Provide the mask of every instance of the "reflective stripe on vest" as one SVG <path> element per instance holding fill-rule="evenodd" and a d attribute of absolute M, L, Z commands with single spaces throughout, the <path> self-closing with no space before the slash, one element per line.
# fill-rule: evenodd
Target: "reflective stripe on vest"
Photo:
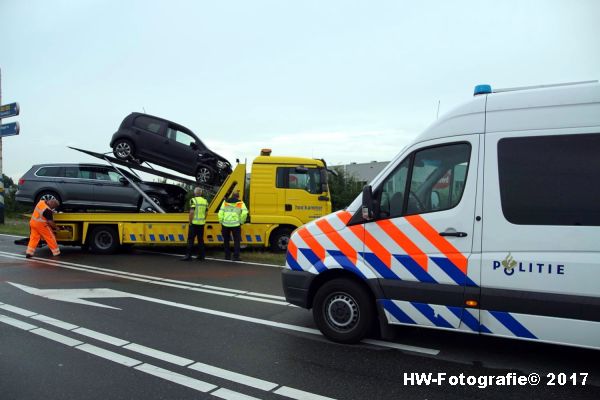
<path fill-rule="evenodd" d="M 195 197 L 190 200 L 190 204 L 194 206 L 194 215 L 192 220 L 192 224 L 197 225 L 204 225 L 206 218 L 206 211 L 208 203 L 207 200 L 202 197 Z"/>
<path fill-rule="evenodd" d="M 47 209 L 49 208 L 45 202 L 44 200 L 40 200 L 36 206 L 32 214 L 31 219 L 30 221 L 34 221 L 43 223 L 47 223 L 47 219 L 43 216 L 43 212 Z"/>
<path fill-rule="evenodd" d="M 230 203 L 224 202 L 221 208 L 221 210 L 223 213 L 222 225 L 226 227 L 236 227 L 241 225 L 241 212 L 242 214 L 241 202 L 235 203 Z"/>

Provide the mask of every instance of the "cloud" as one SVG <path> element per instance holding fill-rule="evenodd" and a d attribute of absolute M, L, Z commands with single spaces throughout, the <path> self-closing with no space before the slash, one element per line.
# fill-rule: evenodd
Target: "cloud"
<path fill-rule="evenodd" d="M 250 161 L 259 154 L 262 148 L 271 148 L 273 155 L 293 156 L 315 158 L 323 158 L 330 165 L 348 164 L 354 162 L 388 161 L 394 157 L 415 135 L 402 130 L 394 129 L 386 129 L 384 130 L 344 130 L 300 132 L 283 134 L 260 140 L 239 141 L 234 143 L 218 140 L 206 141 L 209 147 L 231 161 L 237 159 Z"/>

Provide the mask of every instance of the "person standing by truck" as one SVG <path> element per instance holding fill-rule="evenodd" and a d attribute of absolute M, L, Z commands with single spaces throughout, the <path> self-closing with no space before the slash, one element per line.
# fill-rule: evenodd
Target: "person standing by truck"
<path fill-rule="evenodd" d="M 194 190 L 194 197 L 190 199 L 189 223 L 188 236 L 188 242 L 186 256 L 181 259 L 181 261 L 191 261 L 195 238 L 197 237 L 198 239 L 199 250 L 197 260 L 201 261 L 205 260 L 204 234 L 204 229 L 206 218 L 206 211 L 208 206 L 208 202 L 202 195 L 202 189 L 197 186 Z"/>
<path fill-rule="evenodd" d="M 50 249 L 53 256 L 59 256 L 60 252 L 54 232 L 57 228 L 53 218 L 54 210 L 61 204 L 55 199 L 49 200 L 40 200 L 35 207 L 30 220 L 30 239 L 28 243 L 25 256 L 30 259 L 34 254 L 36 248 L 41 238 L 43 238 Z"/>
<path fill-rule="evenodd" d="M 225 259 L 230 260 L 231 255 L 229 243 L 231 234 L 233 236 L 234 248 L 233 261 L 241 261 L 239 253 L 240 252 L 241 232 L 241 225 L 245 223 L 248 215 L 248 211 L 244 202 L 239 199 L 239 192 L 236 191 L 232 193 L 231 197 L 223 201 L 223 202 L 218 213 L 218 219 L 222 226 L 222 234 L 224 243 Z"/>

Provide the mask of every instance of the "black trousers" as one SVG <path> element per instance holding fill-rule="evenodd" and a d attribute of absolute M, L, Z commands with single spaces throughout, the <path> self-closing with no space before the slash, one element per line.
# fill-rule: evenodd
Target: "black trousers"
<path fill-rule="evenodd" d="M 203 235 L 204 231 L 204 225 L 200 225 L 190 224 L 189 227 L 188 234 L 187 257 L 191 257 L 193 250 L 195 238 L 197 237 L 199 246 L 198 258 L 203 259 L 205 258 L 205 251 Z"/>
<path fill-rule="evenodd" d="M 230 259 L 231 256 L 229 243 L 231 235 L 233 238 L 234 246 L 234 250 L 233 259 L 239 259 L 241 236 L 241 226 L 233 227 L 228 227 L 222 226 L 222 234 L 224 242 L 225 258 Z"/>

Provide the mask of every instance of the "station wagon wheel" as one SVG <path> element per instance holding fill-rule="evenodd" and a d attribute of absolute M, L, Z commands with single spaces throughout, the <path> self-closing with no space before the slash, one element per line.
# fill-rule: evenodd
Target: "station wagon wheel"
<path fill-rule="evenodd" d="M 112 254 L 116 252 L 120 245 L 117 230 L 113 227 L 106 225 L 100 225 L 92 228 L 88 236 L 88 244 L 91 251 L 98 254 Z"/>
<path fill-rule="evenodd" d="M 373 325 L 375 314 L 374 303 L 369 294 L 360 284 L 350 279 L 341 278 L 332 280 L 324 284 L 317 292 L 314 298 L 313 316 L 317 326 L 326 337 L 333 341 L 343 343 L 356 343 L 363 339 L 369 332 Z"/>
<path fill-rule="evenodd" d="M 214 178 L 214 173 L 211 168 L 210 168 L 206 166 L 201 166 L 197 168 L 196 177 L 197 183 L 208 184 L 212 183 L 212 182 Z"/>
<path fill-rule="evenodd" d="M 39 193 L 36 201 L 36 205 L 40 200 L 50 201 L 48 200 L 56 200 L 60 203 L 62 203 L 61 200 L 60 196 L 55 192 L 51 191 L 41 191 L 43 192 Z"/>
<path fill-rule="evenodd" d="M 113 149 L 113 153 L 115 157 L 121 160 L 129 160 L 134 158 L 134 149 L 133 144 L 129 141 L 124 139 L 120 139 L 115 142 Z"/>

